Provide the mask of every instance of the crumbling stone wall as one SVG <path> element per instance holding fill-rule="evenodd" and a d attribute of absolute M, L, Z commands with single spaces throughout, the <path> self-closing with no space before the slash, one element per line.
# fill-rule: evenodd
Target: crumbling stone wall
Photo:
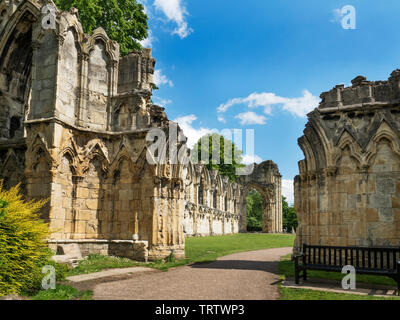
<path fill-rule="evenodd" d="M 245 205 L 245 199 L 250 191 L 253 189 L 257 190 L 261 194 L 262 200 L 262 208 L 263 212 L 262 219 L 262 228 L 264 233 L 278 233 L 283 231 L 282 200 L 282 177 L 277 166 L 273 161 L 269 160 L 257 165 L 254 165 L 254 169 L 251 174 L 242 176 L 238 181 L 238 182 L 245 187 L 242 194 L 244 197 L 242 201 Z"/>
<path fill-rule="evenodd" d="M 396 246 L 400 245 L 400 213 L 399 209 L 400 189 L 400 148 L 399 106 L 400 98 L 400 70 L 395 70 L 387 81 L 372 82 L 361 76 L 354 79 L 350 87 L 340 85 L 321 95 L 322 101 L 319 107 L 308 115 L 309 121 L 299 144 L 306 158 L 299 163 L 300 175 L 295 178 L 295 205 L 299 220 L 295 248 L 299 249 L 302 243 L 329 245 Z"/>
<path fill-rule="evenodd" d="M 201 164 L 194 165 L 190 164 L 185 171 L 186 176 L 185 183 L 185 209 L 184 232 L 186 236 L 204 236 L 230 234 L 239 232 L 241 221 L 246 219 L 242 211 L 239 210 L 241 198 L 241 194 L 243 187 L 239 184 L 230 182 L 228 178 L 220 176 L 216 170 L 209 171 L 205 165 Z M 245 223 L 240 231 L 245 232 L 246 228 Z"/>
<path fill-rule="evenodd" d="M 185 171 L 186 178 L 184 233 L 189 236 L 199 236 L 218 235 L 242 232 L 246 232 L 247 229 L 246 200 L 248 194 L 252 189 L 256 189 L 261 194 L 263 209 L 262 228 L 264 233 L 278 233 L 283 231 L 282 210 L 282 178 L 279 172 L 277 165 L 271 161 L 266 161 L 262 163 L 253 166 L 248 175 L 244 175 L 239 177 L 236 183 L 230 182 L 228 178 L 220 176 L 217 171 L 209 171 L 206 166 L 201 164 L 195 165 L 190 165 Z"/>
<path fill-rule="evenodd" d="M 232 184 L 218 175 L 189 164 L 169 164 L 168 157 L 165 164 L 150 163 L 146 157 L 149 145 L 146 137 L 150 130 L 158 127 L 168 138 L 170 121 L 162 108 L 151 103 L 155 62 L 149 49 L 132 52 L 121 59 L 118 43 L 109 39 L 102 28 L 97 29 L 90 35 L 83 33 L 76 8 L 64 13 L 56 9 L 55 29 L 47 29 L 42 26 L 44 15 L 41 10 L 44 4 L 41 0 L 7 1 L 2 0 L 0 6 L 0 176 L 7 188 L 22 182 L 22 189 L 27 199 L 48 198 L 48 203 L 42 210 L 42 217 L 49 222 L 52 233 L 48 243 L 55 251 L 58 245 L 77 244 L 85 255 L 90 253 L 113 254 L 141 260 L 165 258 L 173 251 L 176 257 L 184 257 L 185 236 L 196 234 L 223 234 L 246 230 L 245 192 L 240 184 Z M 273 184 L 278 191 L 267 196 L 278 197 L 280 184 Z M 278 227 L 274 229 L 268 223 L 268 232 L 279 231 Z M 262 189 L 266 185 L 257 185 Z"/>

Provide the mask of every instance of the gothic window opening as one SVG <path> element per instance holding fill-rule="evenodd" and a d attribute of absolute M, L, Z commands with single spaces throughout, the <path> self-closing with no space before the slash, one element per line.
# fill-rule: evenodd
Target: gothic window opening
<path fill-rule="evenodd" d="M 214 191 L 213 194 L 213 208 L 217 209 L 217 191 Z"/>
<path fill-rule="evenodd" d="M 200 205 L 204 205 L 204 187 L 202 182 L 201 182 L 198 189 L 198 204 Z"/>
<path fill-rule="evenodd" d="M 19 117 L 13 116 L 10 120 L 9 138 L 14 138 L 16 133 L 20 128 L 21 126 L 21 122 Z"/>

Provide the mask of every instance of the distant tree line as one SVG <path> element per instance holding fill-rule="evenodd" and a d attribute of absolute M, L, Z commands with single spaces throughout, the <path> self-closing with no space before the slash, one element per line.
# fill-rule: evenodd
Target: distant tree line
<path fill-rule="evenodd" d="M 262 232 L 262 198 L 260 193 L 255 190 L 251 190 L 246 200 L 247 210 L 247 231 L 251 232 L 258 231 Z M 289 205 L 285 197 L 282 197 L 283 224 L 283 230 L 286 232 L 291 232 L 296 230 L 298 225 L 297 216 L 294 207 Z"/>

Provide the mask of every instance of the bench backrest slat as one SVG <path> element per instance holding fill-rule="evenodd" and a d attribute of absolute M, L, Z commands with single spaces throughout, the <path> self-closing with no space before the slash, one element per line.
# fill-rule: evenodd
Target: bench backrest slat
<path fill-rule="evenodd" d="M 304 263 L 310 264 L 328 266 L 343 266 L 348 264 L 357 267 L 355 268 L 369 269 L 373 271 L 376 269 L 380 269 L 393 271 L 397 269 L 397 261 L 400 257 L 400 248 L 392 247 L 359 247 L 351 246 L 353 247 L 333 246 L 311 246 L 304 244 L 303 247 L 303 252 L 305 255 Z"/>

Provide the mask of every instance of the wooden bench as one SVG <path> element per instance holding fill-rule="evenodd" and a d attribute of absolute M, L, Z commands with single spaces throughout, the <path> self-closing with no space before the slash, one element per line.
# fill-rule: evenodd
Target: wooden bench
<path fill-rule="evenodd" d="M 307 270 L 315 270 L 335 272 L 341 272 L 344 266 L 349 265 L 355 267 L 356 275 L 361 274 L 380 275 L 389 277 L 393 279 L 397 282 L 398 290 L 398 294 L 400 294 L 400 247 L 351 247 L 329 246 L 316 246 L 303 244 L 302 253 L 293 255 L 295 267 L 295 283 L 299 285 L 300 275 L 305 282 L 307 279 Z"/>

